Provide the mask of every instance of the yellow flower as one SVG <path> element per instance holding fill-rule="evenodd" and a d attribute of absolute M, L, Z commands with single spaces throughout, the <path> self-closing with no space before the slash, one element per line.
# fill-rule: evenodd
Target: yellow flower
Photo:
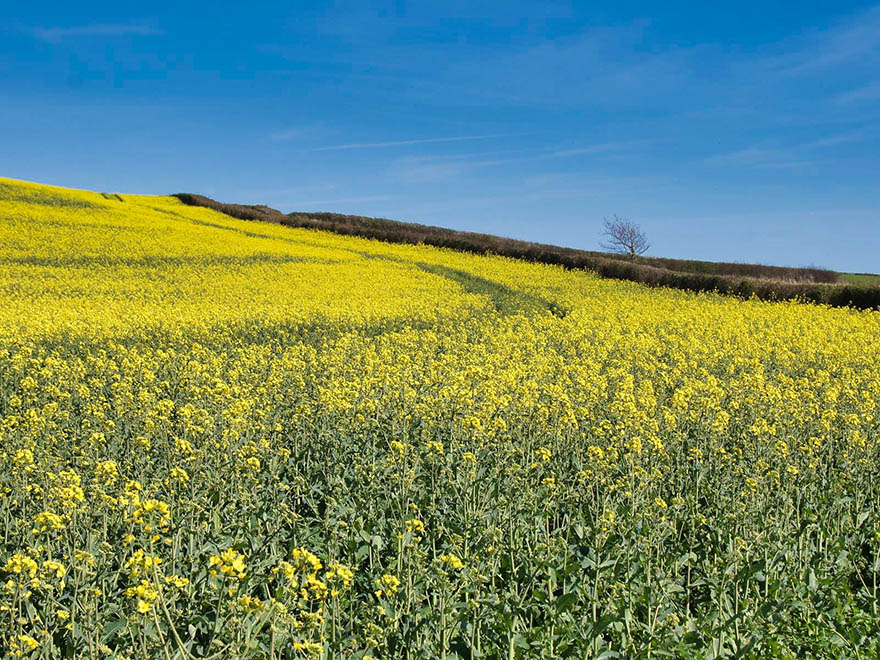
<path fill-rule="evenodd" d="M 321 570 L 322 564 L 319 558 L 303 547 L 292 550 L 292 559 L 294 568 L 298 571 L 305 573 L 316 573 Z"/>
<path fill-rule="evenodd" d="M 136 599 L 136 611 L 141 614 L 146 614 L 152 609 L 153 605 L 157 599 L 159 594 L 153 587 L 151 582 L 144 579 L 137 585 L 126 590 L 126 596 Z"/>
<path fill-rule="evenodd" d="M 315 574 L 308 574 L 300 593 L 304 600 L 323 600 L 327 597 L 329 590 L 326 584 L 317 578 Z"/>
<path fill-rule="evenodd" d="M 95 481 L 106 487 L 115 483 L 119 476 L 117 463 L 111 460 L 107 460 L 98 463 L 95 468 Z"/>
<path fill-rule="evenodd" d="M 38 514 L 33 518 L 37 526 L 32 530 L 35 535 L 52 531 L 61 530 L 65 528 L 64 519 L 63 517 L 50 511 L 45 511 Z"/>
<path fill-rule="evenodd" d="M 307 641 L 299 642 L 293 642 L 293 650 L 303 652 L 307 655 L 316 657 L 323 653 L 323 645 L 319 643 Z"/>
<path fill-rule="evenodd" d="M 600 520 L 600 525 L 603 532 L 606 532 L 613 528 L 615 524 L 616 518 L 614 511 L 606 508 Z"/>
<path fill-rule="evenodd" d="M 297 571 L 293 565 L 283 560 L 271 571 L 276 575 L 280 574 L 290 581 L 296 580 L 297 575 Z"/>
<path fill-rule="evenodd" d="M 125 567 L 129 572 L 129 578 L 134 579 L 152 575 L 152 569 L 160 564 L 163 560 L 159 557 L 147 554 L 141 549 L 137 549 L 130 559 L 126 562 Z"/>
<path fill-rule="evenodd" d="M 151 532 L 156 525 L 161 529 L 167 528 L 171 524 L 170 508 L 167 502 L 156 499 L 146 499 L 142 500 L 138 494 L 134 493 L 132 497 L 134 508 L 132 515 L 132 520 L 139 525 L 143 527 L 144 531 Z"/>
<path fill-rule="evenodd" d="M 66 567 L 61 563 L 54 560 L 47 560 L 43 562 L 43 571 L 56 579 L 62 579 L 66 574 Z"/>
<path fill-rule="evenodd" d="M 180 467 L 175 467 L 170 470 L 169 475 L 171 479 L 176 481 L 182 484 L 186 484 L 189 480 L 189 476 L 186 470 Z"/>
<path fill-rule="evenodd" d="M 389 597 L 395 594 L 398 590 L 401 584 L 400 580 L 394 575 L 387 573 L 373 581 L 377 588 L 374 593 L 378 597 Z"/>
<path fill-rule="evenodd" d="M 243 611 L 250 613 L 255 613 L 263 611 L 266 606 L 259 598 L 246 595 L 239 598 L 238 605 Z"/>
<path fill-rule="evenodd" d="M 330 563 L 324 576 L 329 583 L 338 583 L 345 587 L 351 586 L 354 577 L 354 573 L 352 569 L 342 564 L 336 563 Z"/>
<path fill-rule="evenodd" d="M 443 444 L 438 441 L 429 441 L 427 444 L 427 449 L 430 456 L 434 456 L 438 455 L 443 454 L 444 450 Z"/>
<path fill-rule="evenodd" d="M 13 459 L 13 463 L 17 468 L 29 471 L 34 464 L 34 455 L 32 450 L 25 448 L 17 451 L 16 452 Z"/>
<path fill-rule="evenodd" d="M 39 569 L 37 562 L 28 556 L 19 554 L 15 554 L 7 561 L 4 567 L 4 571 L 15 574 L 24 574 L 31 578 L 35 577 Z"/>
<path fill-rule="evenodd" d="M 165 579 L 166 583 L 179 589 L 182 589 L 190 583 L 189 579 L 181 576 L 173 575 L 171 576 L 166 576 Z"/>
<path fill-rule="evenodd" d="M 426 528 L 424 524 L 421 520 L 417 519 L 410 519 L 406 521 L 407 530 L 413 535 L 415 540 L 420 541 L 425 533 Z"/>
<path fill-rule="evenodd" d="M 232 548 L 228 548 L 218 555 L 214 555 L 209 558 L 209 564 L 212 568 L 211 573 L 212 577 L 216 577 L 219 573 L 237 579 L 244 579 L 246 572 L 246 567 L 243 555 Z"/>
<path fill-rule="evenodd" d="M 28 653 L 29 653 L 35 650 L 39 647 L 39 642 L 33 637 L 29 635 L 23 634 L 17 637 L 17 640 L 21 647 L 21 649 Z"/>
<path fill-rule="evenodd" d="M 177 438 L 175 441 L 175 447 L 182 455 L 186 457 L 190 456 L 194 453 L 194 449 L 192 445 L 188 440 L 181 438 Z"/>
<path fill-rule="evenodd" d="M 464 565 L 460 558 L 458 558 L 455 554 L 445 554 L 440 556 L 440 562 L 444 564 L 450 568 L 454 570 L 462 569 Z"/>

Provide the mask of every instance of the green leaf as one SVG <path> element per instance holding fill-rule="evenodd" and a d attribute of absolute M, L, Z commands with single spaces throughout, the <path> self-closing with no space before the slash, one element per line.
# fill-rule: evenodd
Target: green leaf
<path fill-rule="evenodd" d="M 126 627 L 128 623 L 126 619 L 117 619 L 109 622 L 103 627 L 103 636 L 105 641 L 110 639 L 120 631 Z"/>
<path fill-rule="evenodd" d="M 578 598 L 577 594 L 573 592 L 567 592 L 559 596 L 556 600 L 555 605 L 557 612 L 561 613 L 569 609 L 573 604 L 577 602 Z"/>

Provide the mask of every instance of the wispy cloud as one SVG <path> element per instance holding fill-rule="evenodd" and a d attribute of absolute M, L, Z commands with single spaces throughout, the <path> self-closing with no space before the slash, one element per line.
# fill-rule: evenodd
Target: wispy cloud
<path fill-rule="evenodd" d="M 788 73 L 802 73 L 815 71 L 835 66 L 842 66 L 867 61 L 876 61 L 880 56 L 880 6 L 874 7 L 824 31 L 819 32 L 804 49 L 794 54 L 795 58 L 801 60 L 786 69 Z"/>
<path fill-rule="evenodd" d="M 378 195 L 374 196 L 353 197 L 330 199 L 320 199 L 297 202 L 295 203 L 301 206 L 308 205 L 331 205 L 347 203 L 355 203 L 381 201 L 386 201 L 394 198 L 393 196 L 385 195 Z"/>
<path fill-rule="evenodd" d="M 226 191 L 230 198 L 245 199 L 252 199 L 265 197 L 282 198 L 301 198 L 305 195 L 326 194 L 331 191 L 339 188 L 338 184 L 328 182 L 299 186 L 291 187 L 248 189 L 233 189 Z"/>
<path fill-rule="evenodd" d="M 874 82 L 867 85 L 839 94 L 836 98 L 836 102 L 847 104 L 880 100 L 880 82 Z"/>
<path fill-rule="evenodd" d="M 813 163 L 810 159 L 797 158 L 794 149 L 749 147 L 719 154 L 704 159 L 705 164 L 762 169 L 795 169 Z"/>
<path fill-rule="evenodd" d="M 437 183 L 460 177 L 466 170 L 468 165 L 461 161 L 443 162 L 428 162 L 417 159 L 406 159 L 398 162 L 391 168 L 398 181 L 404 184 L 415 185 L 431 183 Z"/>
<path fill-rule="evenodd" d="M 308 125 L 294 126 L 280 130 L 270 135 L 270 139 L 274 141 L 285 141 L 300 140 L 310 138 L 315 138 L 323 134 L 325 130 L 324 126 L 313 124 L 306 124 Z"/>
<path fill-rule="evenodd" d="M 543 156 L 545 158 L 561 158 L 623 151 L 631 147 L 651 142 L 646 140 L 630 140 L 595 144 L 582 147 L 554 151 Z"/>
<path fill-rule="evenodd" d="M 506 165 L 512 163 L 520 163 L 534 159 L 541 149 L 532 148 L 459 154 L 448 154 L 408 156 L 396 159 L 392 164 L 390 170 L 400 183 L 411 184 L 437 183 L 459 177 L 478 168 L 486 168 Z M 488 158 L 489 156 L 508 155 L 521 155 L 513 158 Z M 530 154 L 523 158 L 521 154 Z"/>
<path fill-rule="evenodd" d="M 838 146 L 870 139 L 870 134 L 861 130 L 821 138 L 805 142 L 778 147 L 766 147 L 755 145 L 714 155 L 704 159 L 704 163 L 711 165 L 723 165 L 763 169 L 794 169 L 823 162 L 817 158 L 816 151 L 828 150 Z"/>
<path fill-rule="evenodd" d="M 162 35 L 164 31 L 155 26 L 144 23 L 94 23 L 94 24 L 66 27 L 38 27 L 33 29 L 33 33 L 38 39 L 49 42 L 57 42 L 67 39 L 95 37 L 153 36 Z"/>
<path fill-rule="evenodd" d="M 406 158 L 423 162 L 446 161 L 476 161 L 485 159 L 490 156 L 498 156 L 502 155 L 509 156 L 513 154 L 533 154 L 547 150 L 545 148 L 535 147 L 530 148 L 510 149 L 460 153 L 442 154 L 422 154 Z"/>
<path fill-rule="evenodd" d="M 467 136 L 424 138 L 396 141 L 369 143 L 356 143 L 318 147 L 304 150 L 310 152 L 316 152 L 359 149 L 378 148 L 384 148 L 432 143 L 458 142 L 465 141 L 493 139 L 497 138 L 508 137 L 504 134 L 493 134 L 489 135 Z"/>
<path fill-rule="evenodd" d="M 479 168 L 497 167 L 515 163 L 524 163 L 548 159 L 615 153 L 623 151 L 637 145 L 654 142 L 650 140 L 629 140 L 623 141 L 595 144 L 577 148 L 563 149 L 548 147 L 471 153 L 409 156 L 397 159 L 391 168 L 401 183 L 412 184 L 435 183 L 452 179 Z M 501 158 L 486 158 L 495 155 L 517 155 L 517 157 Z"/>
<path fill-rule="evenodd" d="M 668 186 L 672 180 L 668 177 L 659 175 L 647 175 L 613 176 L 597 174 L 591 171 L 567 171 L 561 172 L 544 173 L 527 176 L 522 181 L 524 187 L 533 192 L 541 192 L 547 190 L 572 189 L 583 190 L 587 189 L 596 190 L 606 190 L 611 189 L 618 190 L 643 189 L 647 187 Z"/>
<path fill-rule="evenodd" d="M 752 80 L 775 84 L 789 84 L 792 80 L 827 75 L 836 70 L 846 72 L 846 78 L 852 80 L 853 76 L 874 70 L 880 60 L 880 5 L 839 19 L 820 29 L 807 29 L 761 48 L 755 55 L 732 63 L 734 68 Z"/>
<path fill-rule="evenodd" d="M 701 46 L 655 50 L 645 49 L 644 44 L 651 22 L 639 20 L 630 24 L 588 28 L 566 36 L 519 42 L 508 48 L 482 48 L 472 45 L 456 46 L 436 54 L 438 63 L 435 73 L 416 79 L 406 91 L 418 100 L 457 104 L 463 101 L 481 106 L 506 105 L 545 107 L 587 106 L 608 108 L 637 107 L 646 104 L 662 105 L 666 99 L 677 95 L 705 49 Z"/>
<path fill-rule="evenodd" d="M 861 141 L 867 137 L 866 131 L 854 131 L 848 133 L 840 134 L 814 140 L 803 144 L 800 148 L 807 149 L 815 149 L 824 148 Z"/>

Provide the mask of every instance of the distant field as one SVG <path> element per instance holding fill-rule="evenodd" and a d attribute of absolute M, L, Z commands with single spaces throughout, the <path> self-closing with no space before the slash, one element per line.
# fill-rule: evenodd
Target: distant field
<path fill-rule="evenodd" d="M 841 273 L 840 278 L 848 282 L 859 285 L 880 286 L 880 275 L 872 274 L 861 274 Z"/>
<path fill-rule="evenodd" d="M 1 179 L 0 189 L 0 650 L 14 658 L 320 660 L 731 658 L 880 658 L 880 313 L 640 286 L 554 265 L 244 221 L 170 197 L 97 194 Z"/>

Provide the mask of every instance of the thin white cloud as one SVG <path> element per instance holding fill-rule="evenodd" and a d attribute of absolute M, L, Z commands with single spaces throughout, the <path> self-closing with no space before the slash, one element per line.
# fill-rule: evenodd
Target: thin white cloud
<path fill-rule="evenodd" d="M 230 198 L 243 199 L 253 199 L 259 197 L 301 197 L 308 194 L 318 194 L 327 192 L 338 188 L 338 185 L 334 183 L 321 183 L 319 184 L 308 185 L 293 187 L 270 188 L 256 189 L 244 189 L 232 190 L 228 192 Z"/>
<path fill-rule="evenodd" d="M 286 141 L 306 139 L 311 138 L 315 138 L 326 132 L 325 127 L 319 124 L 307 124 L 298 126 L 292 126 L 274 133 L 269 136 L 272 141 Z"/>
<path fill-rule="evenodd" d="M 409 93 L 432 101 L 459 104 L 465 99 L 468 104 L 549 106 L 556 108 L 569 106 L 638 107 L 646 103 L 662 103 L 671 96 L 678 96 L 704 47 L 698 46 L 647 52 L 643 43 L 650 26 L 648 21 L 638 21 L 632 24 L 589 28 L 577 34 L 524 44 L 520 43 L 504 49 L 456 46 L 454 51 L 438 52 L 438 61 L 443 62 L 432 75 L 420 77 L 409 86 Z M 480 61 L 480 66 L 474 68 L 473 61 Z"/>
<path fill-rule="evenodd" d="M 765 169 L 794 169 L 823 162 L 813 157 L 815 151 L 831 149 L 840 145 L 849 144 L 867 139 L 870 135 L 863 131 L 855 131 L 847 133 L 840 134 L 788 146 L 767 148 L 760 146 L 753 146 L 717 154 L 704 159 L 703 162 L 710 165 L 725 165 Z"/>
<path fill-rule="evenodd" d="M 534 190 L 565 189 L 583 189 L 587 188 L 604 190 L 611 189 L 618 190 L 624 188 L 628 190 L 632 188 L 643 189 L 648 186 L 668 185 L 672 180 L 667 177 L 655 175 L 645 176 L 615 176 L 599 175 L 591 171 L 569 171 L 537 174 L 525 177 L 522 182 L 524 187 Z"/>
<path fill-rule="evenodd" d="M 493 134 L 489 135 L 466 136 L 431 138 L 424 138 L 408 140 L 371 143 L 357 143 L 338 145 L 325 146 L 304 150 L 310 152 L 317 152 L 343 150 L 374 148 L 383 148 L 433 143 L 455 142 L 477 140 L 482 140 L 506 137 L 508 136 L 504 134 Z"/>
<path fill-rule="evenodd" d="M 355 197 L 331 199 L 309 200 L 295 203 L 301 206 L 304 205 L 314 205 L 323 204 L 328 205 L 335 204 L 363 202 L 386 201 L 394 198 L 391 196 L 383 195 L 376 196 L 371 196 Z"/>
<path fill-rule="evenodd" d="M 465 154 L 447 154 L 436 156 L 410 156 L 398 159 L 392 168 L 401 183 L 410 184 L 435 183 L 452 179 L 478 168 L 494 167 L 537 160 L 570 157 L 581 155 L 609 153 L 622 151 L 635 145 L 653 142 L 648 140 L 632 140 L 604 143 L 569 149 L 536 148 Z M 521 157 L 488 159 L 484 157 L 498 154 L 530 154 Z"/>
<path fill-rule="evenodd" d="M 562 150 L 558 150 L 544 156 L 544 158 L 560 158 L 620 151 L 639 144 L 644 144 L 649 141 L 639 140 L 631 140 L 596 144 L 583 147 Z"/>
<path fill-rule="evenodd" d="M 395 160 L 389 170 L 399 183 L 408 184 L 438 183 L 468 175 L 479 169 L 535 162 L 584 155 L 614 154 L 625 151 L 635 146 L 654 143 L 658 140 L 629 140 L 595 144 L 577 148 L 563 149 L 556 147 L 536 147 L 524 149 L 480 153 L 407 156 Z M 489 159 L 484 157 L 496 154 L 521 154 L 517 157 Z"/>
<path fill-rule="evenodd" d="M 810 74 L 834 67 L 849 66 L 868 63 L 876 63 L 880 55 L 880 5 L 852 16 L 824 30 L 816 30 L 791 38 L 780 43 L 786 49 L 783 54 L 768 58 L 766 62 L 770 67 L 785 75 Z"/>
<path fill-rule="evenodd" d="M 532 148 L 514 149 L 473 152 L 446 154 L 432 154 L 428 155 L 424 154 L 404 158 L 400 161 L 410 160 L 425 163 L 439 161 L 459 161 L 466 162 L 479 160 L 491 156 L 518 154 L 533 154 L 547 150 L 545 148 L 533 147 Z"/>
<path fill-rule="evenodd" d="M 817 148 L 824 148 L 861 141 L 866 138 L 866 133 L 862 131 L 857 131 L 843 134 L 830 136 L 825 138 L 818 139 L 804 144 L 802 148 L 808 149 Z"/>
<path fill-rule="evenodd" d="M 876 82 L 845 92 L 837 96 L 836 100 L 840 103 L 846 104 L 880 100 L 880 82 Z"/>
<path fill-rule="evenodd" d="M 785 161 L 783 160 L 757 164 L 755 165 L 755 169 L 779 170 L 795 170 L 810 166 L 814 166 L 829 162 L 822 160 L 800 159 L 802 160 L 791 160 Z"/>
<path fill-rule="evenodd" d="M 778 159 L 783 156 L 787 156 L 789 152 L 779 149 L 772 149 L 756 147 L 749 147 L 720 154 L 707 158 L 705 162 L 714 163 L 741 165 L 754 165 Z"/>
<path fill-rule="evenodd" d="M 96 23 L 87 25 L 64 27 L 35 28 L 32 33 L 39 39 L 49 42 L 58 42 L 66 39 L 96 37 L 152 36 L 163 35 L 164 31 L 154 26 L 142 23 Z"/>
<path fill-rule="evenodd" d="M 419 159 L 402 159 L 393 166 L 392 170 L 400 183 L 412 185 L 431 183 L 437 183 L 460 177 L 469 165 L 460 161 L 444 162 L 432 162 Z"/>
<path fill-rule="evenodd" d="M 536 148 L 457 154 L 407 156 L 396 159 L 391 166 L 390 170 L 400 183 L 411 184 L 438 183 L 459 177 L 478 168 L 502 166 L 512 163 L 520 163 L 535 158 Z M 533 154 L 526 158 L 522 157 L 490 159 L 486 156 L 497 155 L 525 154 Z"/>
<path fill-rule="evenodd" d="M 299 139 L 309 134 L 304 128 L 294 128 L 281 131 L 271 134 L 270 138 L 275 141 L 283 141 Z"/>
<path fill-rule="evenodd" d="M 720 154 L 704 159 L 705 164 L 716 165 L 724 165 L 760 169 L 796 169 L 812 163 L 814 161 L 797 158 L 797 149 L 786 149 L 750 147 Z"/>

